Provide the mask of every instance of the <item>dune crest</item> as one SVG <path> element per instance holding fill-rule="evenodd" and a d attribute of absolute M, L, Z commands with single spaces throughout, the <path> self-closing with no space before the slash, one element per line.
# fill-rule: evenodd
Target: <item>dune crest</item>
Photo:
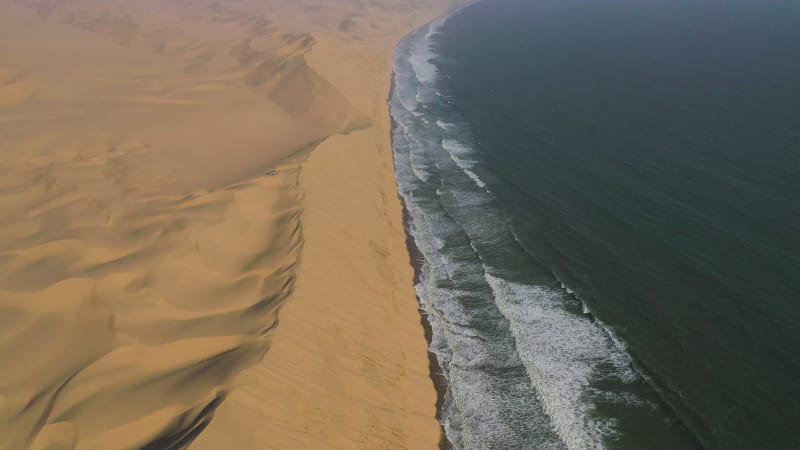
<path fill-rule="evenodd" d="M 341 320 L 339 339 L 375 334 L 373 327 L 397 326 L 401 334 L 370 351 L 349 348 L 366 363 L 364 374 L 348 374 L 355 387 L 366 382 L 383 399 L 380 408 L 398 407 L 386 420 L 399 420 L 416 410 L 413 428 L 427 430 L 428 441 L 438 440 L 421 330 L 416 313 L 392 172 L 386 105 L 392 46 L 401 35 L 444 9 L 407 2 L 341 0 L 320 5 L 312 1 L 108 0 L 0 0 L 0 156 L 0 355 L 5 362 L 0 375 L 0 449 L 49 448 L 182 448 L 194 442 L 200 448 L 232 437 L 233 430 L 251 420 L 272 420 L 272 431 L 299 420 L 322 427 L 325 420 L 289 406 L 293 398 L 277 397 L 253 410 L 239 401 L 252 386 L 275 386 L 284 363 L 266 358 L 276 336 L 279 308 L 289 300 L 302 304 L 290 323 Z M 302 359 L 309 364 L 342 351 L 334 340 L 317 339 Z M 312 386 L 331 373 L 338 378 L 343 368 L 334 364 L 298 377 L 298 386 Z M 331 311 L 349 311 L 361 320 L 320 316 L 314 303 L 324 300 Z M 360 408 L 347 430 L 358 436 L 373 418 Z M 347 389 L 320 403 L 331 411 L 352 407 L 338 396 L 352 396 Z M 195 441 L 231 396 L 235 397 L 205 441 Z M 375 443 L 394 441 L 376 437 L 410 429 L 404 424 L 393 430 L 373 422 Z M 267 440 L 250 432 L 236 448 L 263 448 Z M 368 226 L 359 235 L 335 236 L 324 230 Z M 319 149 L 332 161 L 321 165 L 312 159 Z M 377 299 L 389 305 L 364 309 L 364 301 Z M 293 442 L 297 435 L 287 430 L 276 442 Z M 404 400 L 402 385 L 422 390 Z M 333 446 L 353 444 L 345 438 L 331 441 Z M 309 254 L 306 229 L 315 237 Z M 286 342 L 297 342 L 291 327 Z M 276 418 L 291 409 L 296 416 Z M 298 282 L 307 293 L 296 296 Z M 264 376 L 264 366 L 276 371 Z"/>

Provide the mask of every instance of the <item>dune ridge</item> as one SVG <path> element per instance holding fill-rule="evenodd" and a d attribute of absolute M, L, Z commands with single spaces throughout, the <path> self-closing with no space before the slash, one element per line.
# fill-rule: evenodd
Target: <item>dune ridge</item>
<path fill-rule="evenodd" d="M 185 448 L 237 448 L 435 446 L 439 438 L 422 331 L 416 309 L 392 167 L 386 103 L 393 45 L 403 34 L 444 11 L 445 3 L 340 0 L 328 2 L 165 0 L 0 0 L 0 221 L 0 425 L 0 449 Z"/>

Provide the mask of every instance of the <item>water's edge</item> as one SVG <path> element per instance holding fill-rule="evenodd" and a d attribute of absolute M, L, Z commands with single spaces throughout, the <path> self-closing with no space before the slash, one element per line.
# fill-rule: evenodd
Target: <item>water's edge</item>
<path fill-rule="evenodd" d="M 432 326 L 418 296 L 415 297 L 418 303 L 418 310 L 420 314 L 420 321 L 423 327 L 426 340 L 428 344 L 429 375 L 434 385 L 437 394 L 436 409 L 436 419 L 440 422 L 441 433 L 439 445 L 440 450 L 453 450 L 453 445 L 449 440 L 445 428 L 443 420 L 443 410 L 447 389 L 447 380 L 444 374 L 444 370 L 440 364 L 436 355 L 431 348 L 433 335 L 433 331 Z M 414 287 L 418 284 L 421 274 L 422 264 L 421 259 L 423 258 L 409 229 L 412 220 L 405 203 L 404 199 L 398 195 L 402 204 L 404 231 L 406 235 L 406 242 L 411 264 L 414 271 Z"/>
<path fill-rule="evenodd" d="M 447 389 L 447 380 L 444 374 L 444 370 L 432 348 L 433 329 L 418 295 L 415 295 L 420 315 L 420 322 L 423 328 L 426 341 L 428 345 L 427 352 L 429 363 L 429 374 L 437 394 L 436 406 L 436 418 L 440 425 L 441 433 L 439 445 L 440 450 L 453 450 L 453 445 L 446 434 L 443 418 L 443 410 Z M 412 224 L 412 218 L 406 204 L 405 200 L 399 192 L 399 186 L 396 179 L 397 196 L 401 204 L 402 210 L 403 229 L 405 234 L 405 240 L 410 262 L 413 270 L 412 286 L 416 286 L 420 281 L 423 256 L 418 248 L 409 228 Z M 392 79 L 387 100 L 391 121 L 391 130 L 390 134 L 393 168 L 396 174 L 396 163 L 394 155 L 394 130 L 397 125 L 391 112 L 390 102 L 394 94 L 395 85 L 394 78 L 395 74 L 392 70 Z M 402 38 L 401 42 L 419 29 Z M 420 29 L 429 26 L 430 22 L 423 25 Z"/>
<path fill-rule="evenodd" d="M 420 320 L 428 347 L 427 352 L 429 363 L 429 374 L 437 394 L 436 406 L 436 418 L 440 425 L 441 434 L 439 444 L 440 450 L 453 450 L 454 446 L 446 431 L 444 416 L 444 406 L 448 388 L 448 382 L 444 369 L 432 347 L 433 343 L 433 328 L 419 296 L 415 295 L 420 315 Z M 410 229 L 413 224 L 413 219 L 409 211 L 404 198 L 400 193 L 400 187 L 397 178 L 397 168 L 394 147 L 394 132 L 397 126 L 392 112 L 391 101 L 395 92 L 395 71 L 392 69 L 390 88 L 387 98 L 386 106 L 389 112 L 391 126 L 390 131 L 390 147 L 397 191 L 397 196 L 401 203 L 402 211 L 403 229 L 410 263 L 413 269 L 412 286 L 416 287 L 420 281 L 424 257 L 418 247 Z M 411 36 L 423 29 L 430 27 L 432 23 L 450 16 L 458 11 L 482 0 L 473 0 L 462 5 L 448 9 L 443 15 L 432 20 L 411 31 L 400 39 L 396 45 L 393 53 L 396 53 L 400 45 Z M 395 54 L 392 57 L 394 61 Z"/>

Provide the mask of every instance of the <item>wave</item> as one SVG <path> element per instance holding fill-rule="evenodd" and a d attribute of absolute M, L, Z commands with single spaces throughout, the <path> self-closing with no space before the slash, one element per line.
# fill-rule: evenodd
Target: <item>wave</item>
<path fill-rule="evenodd" d="M 631 368 L 630 356 L 618 349 L 605 332 L 591 322 L 564 310 L 564 292 L 546 287 L 512 282 L 490 274 L 494 270 L 486 267 L 486 278 L 493 291 L 500 310 L 510 322 L 520 356 L 558 434 L 569 449 L 601 449 L 606 436 L 616 433 L 614 420 L 609 418 L 597 418 L 590 415 L 591 404 L 584 399 L 599 365 L 612 364 L 615 376 L 629 382 L 638 378 Z M 608 398 L 612 393 L 603 391 L 601 395 Z"/>
<path fill-rule="evenodd" d="M 453 129 L 457 126 L 455 124 L 447 122 L 441 120 L 437 120 L 436 123 L 442 130 L 448 131 Z"/>
<path fill-rule="evenodd" d="M 417 82 L 421 84 L 429 85 L 435 82 L 438 72 L 437 66 L 430 61 L 436 56 L 432 48 L 432 39 L 439 31 L 446 20 L 446 16 L 428 25 L 426 34 L 423 39 L 417 39 L 413 41 L 413 48 L 409 56 L 408 61 L 410 62 L 416 77 Z"/>
<path fill-rule="evenodd" d="M 455 190 L 441 174 L 447 160 L 479 188 L 486 185 L 472 169 L 477 162 L 469 157 L 470 148 L 458 141 L 443 141 L 441 135 L 446 127 L 452 132 L 460 131 L 455 123 L 433 115 L 427 109 L 426 102 L 441 102 L 434 87 L 437 73 L 431 60 L 436 56 L 431 49 L 431 40 L 442 20 L 412 35 L 400 45 L 395 63 L 395 83 L 392 101 L 392 112 L 396 125 L 392 136 L 399 191 L 404 199 L 412 221 L 407 228 L 423 257 L 417 291 L 421 306 L 431 327 L 431 350 L 436 356 L 448 384 L 441 415 L 447 438 L 455 448 L 521 448 L 533 434 L 544 448 L 563 448 L 558 439 L 551 431 L 548 417 L 539 410 L 531 409 L 531 400 L 536 403 L 536 396 L 517 354 L 510 333 L 476 328 L 475 317 L 480 317 L 484 324 L 496 322 L 499 329 L 508 326 L 493 302 L 480 265 L 475 262 L 475 248 L 464 244 L 464 231 L 452 215 L 437 205 L 445 196 L 466 207 L 479 207 L 489 199 L 483 191 L 481 195 L 464 187 Z M 511 371 L 515 376 L 499 376 L 502 371 Z"/>
<path fill-rule="evenodd" d="M 597 388 L 597 380 L 625 384 L 637 379 L 629 356 L 608 331 L 583 314 L 573 312 L 576 301 L 567 287 L 559 288 L 557 282 L 541 285 L 506 275 L 520 269 L 489 264 L 493 254 L 516 254 L 507 264 L 531 259 L 515 235 L 509 220 L 497 205 L 487 182 L 479 173 L 485 170 L 470 130 L 448 98 L 447 89 L 436 65 L 435 39 L 445 20 L 439 20 L 409 36 L 398 47 L 395 60 L 395 82 L 391 104 L 394 121 L 393 142 L 398 189 L 412 218 L 407 228 L 422 256 L 417 294 L 432 331 L 431 346 L 448 383 L 442 414 L 446 435 L 455 448 L 518 448 L 587 449 L 604 448 L 604 441 L 618 433 L 616 419 L 594 415 L 596 402 L 637 405 L 641 400 L 631 393 Z"/>
<path fill-rule="evenodd" d="M 442 415 L 447 435 L 456 448 L 519 448 L 525 441 L 519 438 L 533 433 L 521 434 L 519 425 L 505 417 L 509 412 L 526 422 L 527 429 L 549 429 L 549 419 L 543 414 L 532 414 L 530 405 L 536 394 L 531 388 L 527 377 L 521 376 L 515 378 L 493 375 L 498 372 L 516 370 L 522 367 L 510 336 L 498 338 L 475 326 L 476 316 L 485 323 L 505 322 L 490 299 L 483 308 L 478 304 L 490 297 L 488 292 L 480 294 L 469 288 L 483 282 L 482 266 L 442 251 L 447 238 L 463 232 L 445 211 L 423 212 L 418 199 L 409 196 L 410 213 L 415 219 L 409 230 L 424 258 L 420 280 L 416 287 L 418 296 L 432 329 L 431 350 L 435 353 L 449 384 Z M 546 448 L 561 448 L 557 440 L 549 439 L 543 430 L 540 441 Z M 475 308 L 481 309 L 477 316 Z"/>
<path fill-rule="evenodd" d="M 470 149 L 457 141 L 448 139 L 443 139 L 442 146 L 449 154 L 451 159 L 479 188 L 489 191 L 485 182 L 472 170 L 477 163 L 476 161 L 466 159 L 462 159 L 462 155 L 469 155 Z"/>

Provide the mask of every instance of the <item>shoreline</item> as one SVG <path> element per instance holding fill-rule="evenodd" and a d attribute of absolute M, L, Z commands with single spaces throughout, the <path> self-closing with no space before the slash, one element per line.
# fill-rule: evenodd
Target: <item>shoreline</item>
<path fill-rule="evenodd" d="M 433 330 L 427 314 L 415 289 L 421 279 L 421 274 L 424 257 L 418 248 L 415 240 L 409 229 L 412 223 L 413 219 L 408 209 L 404 198 L 400 195 L 396 169 L 396 163 L 394 151 L 394 131 L 397 125 L 391 110 L 391 101 L 396 90 L 394 64 L 392 64 L 391 82 L 386 103 L 391 125 L 390 131 L 391 151 L 393 173 L 397 196 L 402 208 L 403 231 L 410 265 L 413 269 L 412 287 L 415 291 L 415 299 L 417 303 L 417 308 L 427 344 L 427 352 L 429 367 L 429 376 L 436 391 L 436 418 L 440 426 L 441 437 L 439 444 L 439 450 L 452 450 L 454 447 L 447 434 L 443 417 L 448 387 L 448 381 L 440 364 L 437 356 L 432 349 Z M 392 54 L 393 60 L 399 45 L 413 34 L 437 20 L 445 19 L 458 11 L 482 0 L 472 0 L 460 5 L 451 5 L 445 13 L 436 17 L 406 34 L 395 43 Z"/>
<path fill-rule="evenodd" d="M 418 309 L 420 316 L 420 322 L 424 330 L 428 347 L 427 351 L 428 355 L 430 376 L 437 394 L 436 409 L 436 418 L 439 422 L 441 427 L 441 439 L 439 445 L 440 450 L 451 450 L 454 448 L 446 433 L 445 425 L 443 421 L 443 410 L 447 392 L 448 382 L 444 374 L 444 370 L 440 364 L 436 355 L 431 349 L 433 333 L 432 326 L 422 305 L 417 295 Z M 403 210 L 403 217 L 406 235 L 406 242 L 409 253 L 410 262 L 414 270 L 413 282 L 415 286 L 419 283 L 423 256 L 418 249 L 415 241 L 408 228 L 412 220 L 404 200 L 399 195 Z"/>
<path fill-rule="evenodd" d="M 322 442 L 329 448 L 451 448 L 440 419 L 446 386 L 440 375 L 437 380 L 438 359 L 430 350 L 431 330 L 414 291 L 418 269 L 406 229 L 407 215 L 396 182 L 392 137 L 393 123 L 387 101 L 393 89 L 393 60 L 397 45 L 417 29 L 452 12 L 451 2 L 441 2 L 421 11 L 407 33 L 383 40 L 379 52 L 350 57 L 350 50 L 320 39 L 308 62 L 351 100 L 362 100 L 353 105 L 362 112 L 368 112 L 373 127 L 328 138 L 302 164 L 301 188 L 304 192 L 302 224 L 305 244 L 298 272 L 296 292 L 280 311 L 280 324 L 272 335 L 272 346 L 260 364 L 242 374 L 234 391 L 193 447 L 201 450 L 219 448 L 229 436 L 256 427 L 272 446 L 310 448 Z M 347 70 L 351 73 L 365 68 L 383 75 L 369 81 L 325 70 L 335 60 L 348 61 L 356 66 Z M 268 406 L 256 412 L 250 404 L 264 401 Z M 323 417 L 338 417 L 334 422 Z"/>
<path fill-rule="evenodd" d="M 443 409 L 447 391 L 448 383 L 447 379 L 435 353 L 431 348 L 433 333 L 432 326 L 422 305 L 419 297 L 416 293 L 416 287 L 421 280 L 421 273 L 424 257 L 419 249 L 409 229 L 413 220 L 405 202 L 399 191 L 398 185 L 397 197 L 401 205 L 402 211 L 403 231 L 405 235 L 405 241 L 408 252 L 409 262 L 413 270 L 412 286 L 415 290 L 415 296 L 420 317 L 420 322 L 424 330 L 425 338 L 428 345 L 427 350 L 429 365 L 429 373 L 437 394 L 436 407 L 436 418 L 441 426 L 441 435 L 440 450 L 451 450 L 453 447 L 446 433 L 443 418 Z M 395 172 L 395 183 L 397 183 L 396 176 L 396 162 L 394 158 L 393 135 L 397 125 L 391 112 L 390 102 L 393 96 L 395 87 L 394 78 L 395 74 L 393 69 L 392 74 L 392 80 L 387 100 L 391 127 L 390 133 L 393 168 Z M 403 37 L 397 44 L 395 48 L 412 33 L 423 27 L 420 27 Z"/>

